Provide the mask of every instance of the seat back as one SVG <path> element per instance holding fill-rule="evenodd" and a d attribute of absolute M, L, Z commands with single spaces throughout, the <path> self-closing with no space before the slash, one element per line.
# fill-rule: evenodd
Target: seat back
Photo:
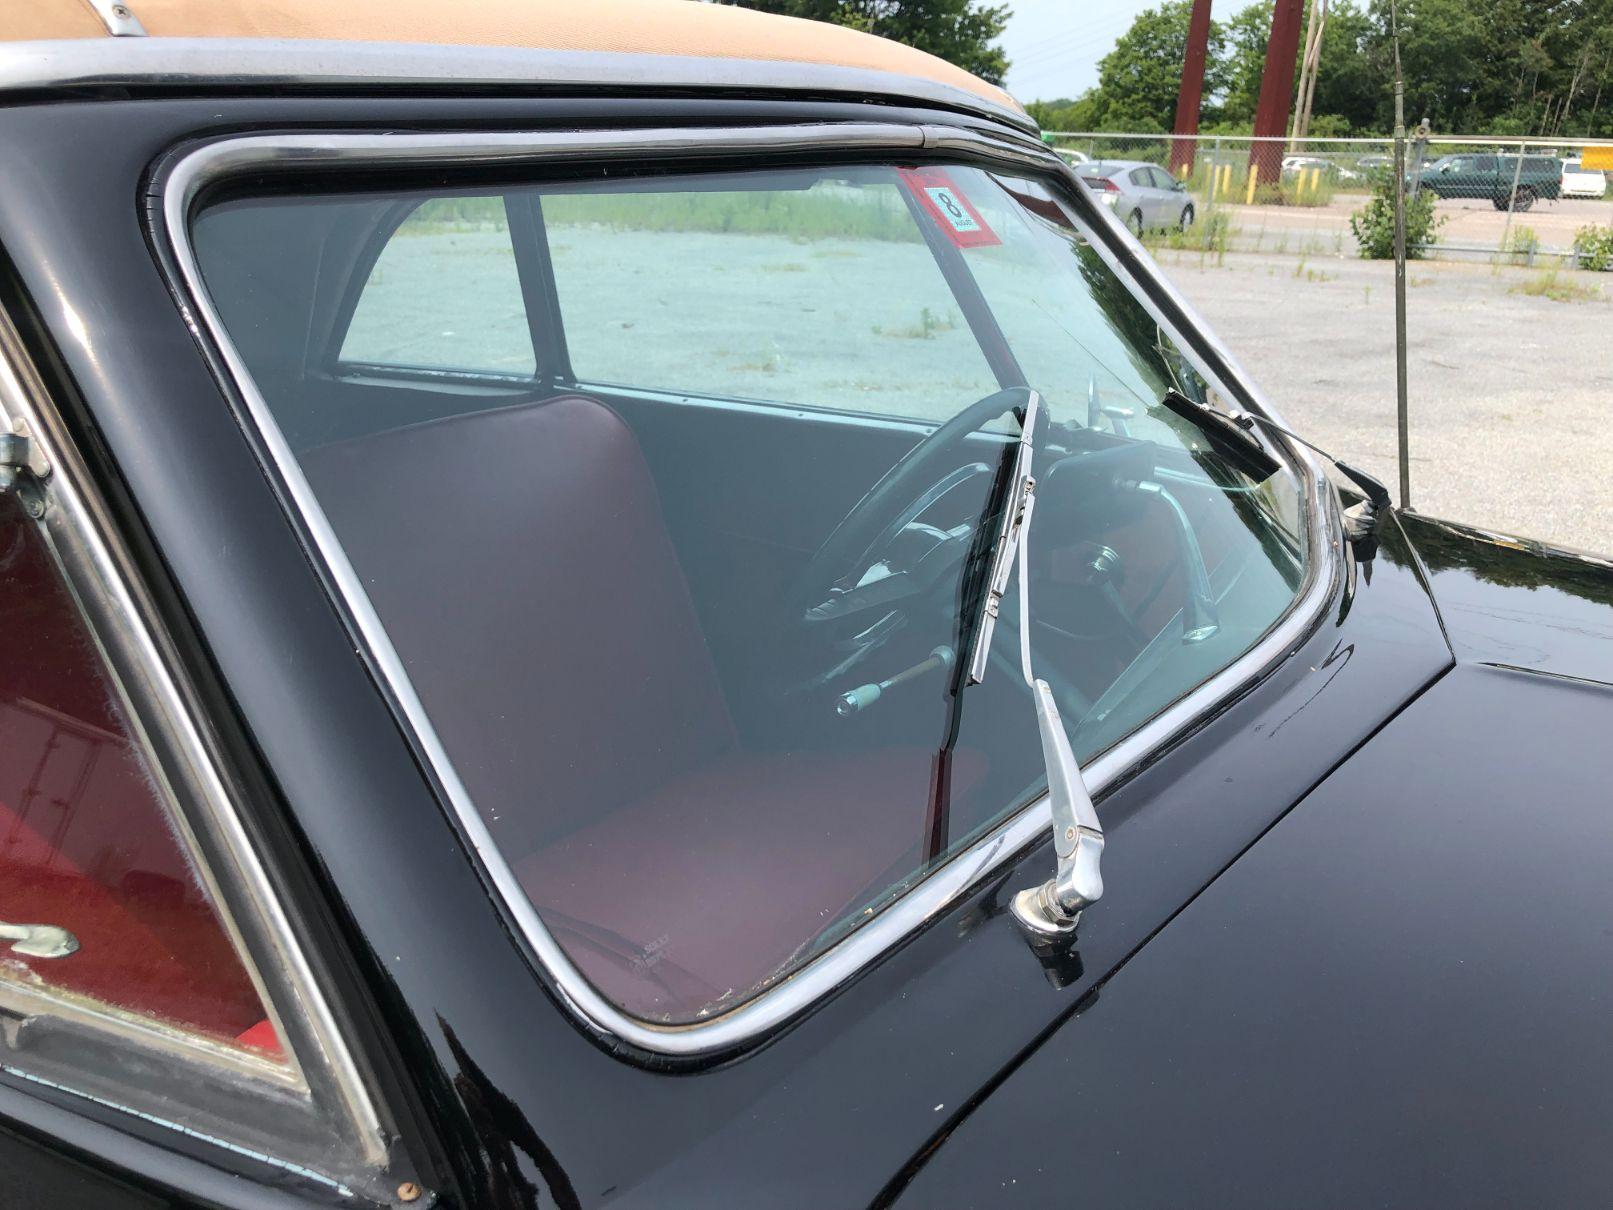
<path fill-rule="evenodd" d="M 460 777 L 506 854 L 521 855 L 589 823 L 734 745 L 734 731 L 647 466 L 631 429 L 602 403 L 579 395 L 453 417 L 320 447 L 301 454 L 303 469 L 345 549 Z"/>

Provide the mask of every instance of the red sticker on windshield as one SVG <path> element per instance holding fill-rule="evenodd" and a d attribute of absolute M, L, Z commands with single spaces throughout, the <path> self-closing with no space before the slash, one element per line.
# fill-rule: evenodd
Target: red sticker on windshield
<path fill-rule="evenodd" d="M 921 205 L 935 221 L 940 230 L 958 247 L 963 248 L 997 245 L 1002 243 L 944 169 L 933 167 L 922 167 L 899 170 Z"/>

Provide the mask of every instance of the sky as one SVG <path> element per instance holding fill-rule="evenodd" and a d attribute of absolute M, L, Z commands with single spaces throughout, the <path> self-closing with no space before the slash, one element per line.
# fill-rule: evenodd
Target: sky
<path fill-rule="evenodd" d="M 1159 0 L 1010 0 L 1013 14 L 1000 41 L 1011 61 L 1006 86 L 1022 102 L 1073 97 L 1097 83 L 1097 65 L 1139 12 L 1156 4 Z M 1247 4 L 1247 0 L 1214 0 L 1211 14 L 1220 20 Z"/>

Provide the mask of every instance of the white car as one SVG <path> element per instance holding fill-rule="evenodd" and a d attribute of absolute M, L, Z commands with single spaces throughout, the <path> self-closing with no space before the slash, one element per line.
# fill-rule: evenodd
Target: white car
<path fill-rule="evenodd" d="M 1586 197 L 1599 198 L 1605 196 L 1607 189 L 1606 175 L 1602 170 L 1585 168 L 1579 160 L 1564 159 L 1561 190 L 1563 197 Z"/>
<path fill-rule="evenodd" d="M 1352 182 L 1360 179 L 1360 174 L 1333 161 L 1319 156 L 1289 155 L 1282 160 L 1282 173 L 1285 179 L 1292 179 L 1307 171 L 1319 170 L 1322 176 L 1340 182 Z"/>

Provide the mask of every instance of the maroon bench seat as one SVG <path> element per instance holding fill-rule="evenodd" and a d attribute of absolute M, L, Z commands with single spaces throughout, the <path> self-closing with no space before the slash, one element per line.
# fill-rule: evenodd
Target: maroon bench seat
<path fill-rule="evenodd" d="M 604 404 L 578 395 L 425 423 L 314 449 L 302 457 L 307 474 L 476 806 L 537 907 L 587 978 L 627 1010 L 647 1018 L 688 1020 L 761 984 L 824 927 L 915 859 L 929 796 L 933 753 L 915 748 L 857 753 L 752 753 L 741 750 L 648 470 L 631 429 Z M 958 760 L 953 787 L 960 796 L 978 781 L 980 758 Z"/>

